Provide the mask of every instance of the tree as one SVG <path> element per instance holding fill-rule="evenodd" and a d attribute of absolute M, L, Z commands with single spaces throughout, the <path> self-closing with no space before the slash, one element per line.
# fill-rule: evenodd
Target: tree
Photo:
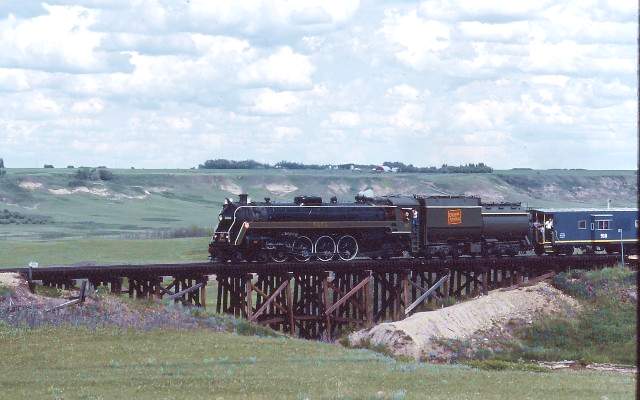
<path fill-rule="evenodd" d="M 4 162 L 2 158 L 0 158 L 0 177 L 4 176 L 6 173 L 5 167 L 4 166 Z"/>
<path fill-rule="evenodd" d="M 97 181 L 97 180 L 108 181 L 113 180 L 114 175 L 111 171 L 103 167 L 95 168 L 81 167 L 76 170 L 75 179 L 82 181 L 86 180 Z"/>

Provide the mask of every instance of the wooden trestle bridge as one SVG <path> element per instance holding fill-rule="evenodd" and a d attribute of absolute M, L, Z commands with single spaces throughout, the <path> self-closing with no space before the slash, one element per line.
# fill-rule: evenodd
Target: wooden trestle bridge
<path fill-rule="evenodd" d="M 381 321 L 398 320 L 434 301 L 446 302 L 449 297 L 456 298 L 481 294 L 496 288 L 512 286 L 553 271 L 557 272 L 572 268 L 588 269 L 615 265 L 621 261 L 617 255 L 593 255 L 589 256 L 560 256 L 492 258 L 426 259 L 358 260 L 345 262 L 269 263 L 202 263 L 127 265 L 82 265 L 11 269 L 22 274 L 31 285 L 41 284 L 69 289 L 75 287 L 79 281 L 86 281 L 94 287 L 106 286 L 114 293 L 125 293 L 134 298 L 168 298 L 189 305 L 203 307 L 207 304 L 206 297 L 215 295 L 216 312 L 230 314 L 292 334 L 307 338 L 333 338 L 345 330 L 370 326 Z"/>

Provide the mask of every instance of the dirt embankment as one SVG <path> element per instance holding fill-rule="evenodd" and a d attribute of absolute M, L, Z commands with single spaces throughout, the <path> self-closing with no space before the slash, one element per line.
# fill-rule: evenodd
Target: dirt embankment
<path fill-rule="evenodd" d="M 159 328 L 164 329 L 186 329 L 203 327 L 218 331 L 228 330 L 225 320 L 213 318 L 198 318 L 190 313 L 188 308 L 167 306 L 155 301 L 142 301 L 128 302 L 124 299 L 104 293 L 98 293 L 92 290 L 87 296 L 84 303 L 63 308 L 53 311 L 55 307 L 67 301 L 69 297 L 79 295 L 77 290 L 57 292 L 58 297 L 50 297 L 31 292 L 26 281 L 17 274 L 0 273 L 0 321 L 12 326 L 30 327 L 67 325 L 72 326 L 83 326 L 91 328 L 102 327 L 115 327 L 147 330 Z M 57 289 L 51 289 L 52 293 Z"/>
<path fill-rule="evenodd" d="M 395 355 L 412 357 L 416 359 L 447 359 L 446 350 L 441 344 L 443 340 L 465 340 L 478 337 L 481 333 L 508 330 L 508 325 L 515 320 L 531 323 L 534 318 L 546 314 L 563 314 L 572 313 L 580 307 L 577 301 L 546 283 L 542 282 L 535 285 L 508 291 L 495 290 L 484 296 L 435 311 L 417 313 L 401 321 L 380 324 L 370 329 L 356 332 L 348 337 L 351 346 L 383 346 Z"/>

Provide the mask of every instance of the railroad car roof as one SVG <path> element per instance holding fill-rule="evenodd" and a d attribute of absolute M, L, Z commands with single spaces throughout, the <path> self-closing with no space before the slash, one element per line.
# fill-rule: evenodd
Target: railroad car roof
<path fill-rule="evenodd" d="M 617 208 L 556 208 L 533 208 L 530 210 L 534 211 L 548 213 L 573 212 L 597 212 L 601 213 L 612 212 L 632 212 L 630 211 L 638 212 L 638 208 L 629 208 L 619 207 Z"/>

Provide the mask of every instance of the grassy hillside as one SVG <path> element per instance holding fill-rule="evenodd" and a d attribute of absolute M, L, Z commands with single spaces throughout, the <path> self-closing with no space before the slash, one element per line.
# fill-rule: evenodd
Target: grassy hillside
<path fill-rule="evenodd" d="M 539 321 L 519 332 L 522 339 L 515 347 L 510 356 L 518 358 L 545 360 L 579 360 L 584 363 L 597 362 L 620 363 L 630 365 L 636 365 L 636 325 L 637 301 L 631 298 L 636 292 L 637 271 L 615 267 L 592 271 L 575 270 L 557 275 L 554 280 L 554 285 L 582 301 L 583 309 L 573 318 L 554 317 Z"/>
<path fill-rule="evenodd" d="M 113 170 L 113 179 L 109 181 L 80 180 L 73 169 L 8 169 L 7 175 L 0 179 L 0 211 L 7 210 L 6 218 L 0 217 L 0 239 L 50 239 L 76 237 L 109 236 L 124 238 L 171 236 L 173 229 L 194 227 L 208 229 L 215 226 L 217 214 L 225 197 L 232 197 L 241 192 L 246 192 L 254 199 L 269 197 L 275 200 L 285 200 L 301 194 L 319 194 L 325 197 L 335 196 L 349 202 L 358 191 L 369 188 L 379 195 L 399 193 L 406 194 L 416 193 L 435 194 L 443 193 L 479 195 L 486 201 L 520 201 L 530 206 L 604 206 L 609 197 L 617 207 L 635 205 L 637 188 L 635 171 L 574 171 L 558 170 L 536 171 L 497 171 L 491 174 L 378 174 L 367 172 L 337 171 L 229 170 Z"/>
<path fill-rule="evenodd" d="M 348 350 L 336 345 L 285 338 L 265 338 L 213 332 L 203 329 L 182 331 L 170 330 L 134 331 L 130 330 L 61 328 L 17 329 L 0 325 L 0 342 L 4 352 L 0 368 L 0 392 L 4 398 L 53 399 L 149 399 L 172 398 L 207 399 L 217 398 L 288 399 L 416 399 L 477 399 L 550 398 L 557 399 L 590 398 L 623 399 L 633 397 L 634 376 L 589 372 L 563 372 L 487 371 L 461 366 L 436 365 L 400 362 L 367 350 Z"/>

